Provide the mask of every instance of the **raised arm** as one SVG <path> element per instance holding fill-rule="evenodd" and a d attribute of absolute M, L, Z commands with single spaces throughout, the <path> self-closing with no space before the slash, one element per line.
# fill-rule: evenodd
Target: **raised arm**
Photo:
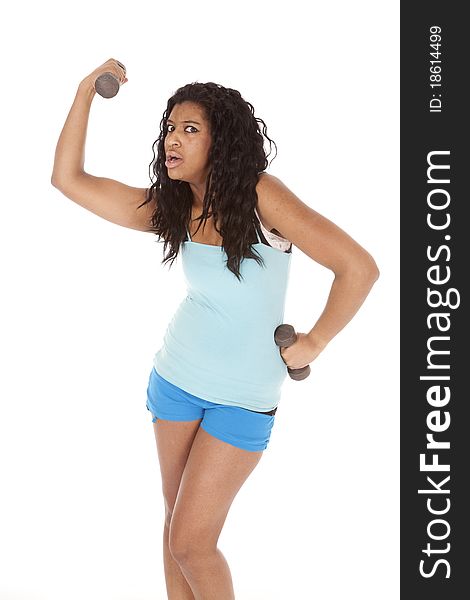
<path fill-rule="evenodd" d="M 57 144 L 51 181 L 52 185 L 58 189 L 66 196 L 81 206 L 108 221 L 129 228 L 147 232 L 151 232 L 150 218 L 155 209 L 156 198 L 139 208 L 147 196 L 147 188 L 139 188 L 130 186 L 109 178 L 94 176 L 85 172 L 84 168 L 86 135 L 91 105 L 95 94 L 94 81 L 102 72 L 114 72 L 124 84 L 127 80 L 123 70 L 114 59 L 110 59 L 82 80 L 77 90 L 75 98 L 64 125 Z"/>

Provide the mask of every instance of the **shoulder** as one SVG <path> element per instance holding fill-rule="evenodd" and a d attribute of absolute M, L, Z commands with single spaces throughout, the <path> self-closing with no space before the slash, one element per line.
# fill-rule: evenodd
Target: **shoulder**
<path fill-rule="evenodd" d="M 263 172 L 258 175 L 258 182 L 256 186 L 256 189 L 258 196 L 265 194 L 269 189 L 273 190 L 282 183 L 280 179 L 271 174 Z"/>
<path fill-rule="evenodd" d="M 269 231 L 274 230 L 283 237 L 292 241 L 291 231 L 295 224 L 305 217 L 305 210 L 309 208 L 276 176 L 264 172 L 259 175 L 259 179 L 256 187 L 257 197 L 257 211 L 262 222 Z M 290 221 L 290 227 L 286 224 Z"/>
<path fill-rule="evenodd" d="M 256 190 L 258 198 L 257 209 L 261 219 L 271 228 L 275 228 L 281 232 L 282 237 L 287 239 L 308 256 L 320 264 L 330 269 L 337 274 L 348 271 L 362 272 L 367 271 L 376 272 L 376 266 L 370 254 L 337 225 L 316 211 L 298 197 L 278 178 L 272 175 L 264 173 L 260 175 Z"/>
<path fill-rule="evenodd" d="M 272 215 L 272 211 L 277 201 L 278 201 L 282 183 L 278 178 L 273 175 L 264 172 L 259 175 L 258 182 L 256 186 L 257 198 L 257 211 L 262 223 L 268 231 L 276 228 L 273 222 Z"/>

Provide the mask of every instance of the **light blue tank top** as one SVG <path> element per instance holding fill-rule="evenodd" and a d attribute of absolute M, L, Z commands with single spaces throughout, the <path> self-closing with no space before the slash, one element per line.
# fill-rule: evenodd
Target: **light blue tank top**
<path fill-rule="evenodd" d="M 184 241 L 181 248 L 182 266 L 187 286 L 187 295 L 179 305 L 165 332 L 162 348 L 155 354 L 153 364 L 157 372 L 171 383 L 196 396 L 210 402 L 241 407 L 258 411 L 274 410 L 280 400 L 281 388 L 287 374 L 287 367 L 274 340 L 274 329 L 283 322 L 285 302 L 292 253 L 288 253 L 262 243 L 257 231 L 258 242 L 252 245 L 252 250 L 257 250 L 264 260 L 265 265 L 260 265 L 253 259 L 243 258 L 240 265 L 241 281 L 226 267 L 227 254 L 222 247 L 193 242 L 188 231 L 188 241 Z"/>

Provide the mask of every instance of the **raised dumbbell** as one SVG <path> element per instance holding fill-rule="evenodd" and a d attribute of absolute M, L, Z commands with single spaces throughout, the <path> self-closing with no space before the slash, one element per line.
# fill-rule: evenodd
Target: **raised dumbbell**
<path fill-rule="evenodd" d="M 120 88 L 120 81 L 114 74 L 110 72 L 106 72 L 99 76 L 95 81 L 95 89 L 98 94 L 105 98 L 111 98 L 115 96 L 118 92 Z M 124 65 L 118 61 L 117 61 L 120 67 L 126 70 Z"/>
<path fill-rule="evenodd" d="M 281 324 L 275 329 L 274 336 L 274 340 L 277 346 L 282 347 L 288 347 L 295 343 L 297 339 L 297 335 L 292 325 L 286 324 Z M 291 378 L 295 380 L 302 380 L 309 376 L 311 370 L 309 364 L 301 368 L 295 369 L 287 367 L 288 372 Z"/>

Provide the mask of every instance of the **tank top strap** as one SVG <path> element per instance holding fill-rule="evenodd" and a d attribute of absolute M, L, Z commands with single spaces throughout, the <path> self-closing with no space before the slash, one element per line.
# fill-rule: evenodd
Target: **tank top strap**
<path fill-rule="evenodd" d="M 188 241 L 192 241 L 191 238 L 189 231 L 188 227 L 187 229 L 186 227 L 187 233 L 187 235 Z"/>
<path fill-rule="evenodd" d="M 261 239 L 259 234 L 260 224 L 261 222 L 258 214 L 255 207 L 255 209 L 254 209 L 256 217 L 258 221 L 255 227 L 256 235 L 257 235 L 258 243 L 263 243 Z"/>

